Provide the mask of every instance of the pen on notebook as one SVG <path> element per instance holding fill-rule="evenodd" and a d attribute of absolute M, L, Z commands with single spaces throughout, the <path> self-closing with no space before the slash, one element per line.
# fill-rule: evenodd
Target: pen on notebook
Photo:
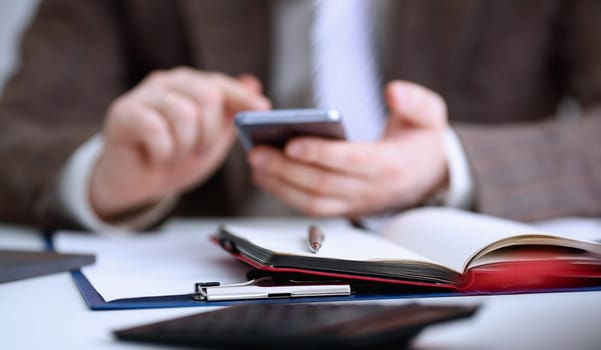
<path fill-rule="evenodd" d="M 311 225 L 308 230 L 308 244 L 311 251 L 314 254 L 318 252 L 322 246 L 325 237 L 322 231 L 315 225 Z"/>

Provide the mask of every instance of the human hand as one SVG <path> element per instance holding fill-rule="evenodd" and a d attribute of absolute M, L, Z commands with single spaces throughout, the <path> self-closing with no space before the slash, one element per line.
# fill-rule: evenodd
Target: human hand
<path fill-rule="evenodd" d="M 336 141 L 313 138 L 297 138 L 289 142 L 283 152 L 264 146 L 255 147 L 249 154 L 253 180 L 258 186 L 278 197 L 283 201 L 309 215 L 322 216 L 341 216 L 352 217 L 371 214 L 387 210 L 404 208 L 415 205 L 446 184 L 448 175 L 443 135 L 447 126 L 447 113 L 445 101 L 437 94 L 421 86 L 407 82 L 393 81 L 386 86 L 385 96 L 390 112 L 389 121 L 382 139 L 374 143 Z"/>
<path fill-rule="evenodd" d="M 242 110 L 265 110 L 270 108 L 270 102 L 262 95 L 261 85 L 257 79 L 247 75 L 234 79 L 221 74 L 203 72 L 187 68 L 178 68 L 171 70 L 152 73 L 137 86 L 114 101 L 108 110 L 103 127 L 105 146 L 91 176 L 89 192 L 92 207 L 99 216 L 105 219 L 132 209 L 158 201 L 168 195 L 179 193 L 205 181 L 222 163 L 235 138 L 235 131 L 232 120 L 235 113 Z"/>

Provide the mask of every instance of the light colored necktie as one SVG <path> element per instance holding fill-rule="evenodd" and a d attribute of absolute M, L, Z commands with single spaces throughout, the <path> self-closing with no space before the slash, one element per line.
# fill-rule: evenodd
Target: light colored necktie
<path fill-rule="evenodd" d="M 374 10 L 370 0 L 313 0 L 314 12 L 311 35 L 313 94 L 314 103 L 317 107 L 337 109 L 342 113 L 349 140 L 377 140 L 381 135 L 385 121 L 385 112 L 381 84 L 376 65 L 376 47 L 373 33 L 375 25 Z"/>

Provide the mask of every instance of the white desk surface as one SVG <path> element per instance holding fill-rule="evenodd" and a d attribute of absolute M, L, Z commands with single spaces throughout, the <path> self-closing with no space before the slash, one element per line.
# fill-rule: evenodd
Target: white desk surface
<path fill-rule="evenodd" d="M 480 303 L 482 307 L 474 318 L 428 328 L 415 339 L 411 348 L 425 349 L 601 349 L 601 291 L 589 292 L 555 293 L 491 296 L 418 299 L 424 303 Z M 120 342 L 112 337 L 111 330 L 215 309 L 205 307 L 114 311 L 89 311 L 68 272 L 31 279 L 0 284 L 0 349 L 138 349 L 147 348 L 158 349 L 163 347 Z M 42 249 L 42 241 L 32 230 L 20 227 L 0 225 L 0 248 L 15 248 Z M 413 300 L 387 300 L 380 303 L 405 303 Z M 189 223 L 183 223 L 182 228 L 189 228 Z"/>

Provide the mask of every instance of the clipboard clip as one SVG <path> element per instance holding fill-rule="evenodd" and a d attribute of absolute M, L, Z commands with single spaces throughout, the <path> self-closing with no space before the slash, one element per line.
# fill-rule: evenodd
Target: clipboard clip
<path fill-rule="evenodd" d="M 346 296 L 351 295 L 351 286 L 348 284 L 336 283 L 332 284 L 318 283 L 313 284 L 303 283 L 295 284 L 293 280 L 288 284 L 273 284 L 274 280 L 270 277 L 262 277 L 240 283 L 226 284 L 222 284 L 219 282 L 203 282 L 195 283 L 195 291 L 193 294 L 193 299 L 201 301 L 220 301 L 241 300 L 309 297 Z"/>

